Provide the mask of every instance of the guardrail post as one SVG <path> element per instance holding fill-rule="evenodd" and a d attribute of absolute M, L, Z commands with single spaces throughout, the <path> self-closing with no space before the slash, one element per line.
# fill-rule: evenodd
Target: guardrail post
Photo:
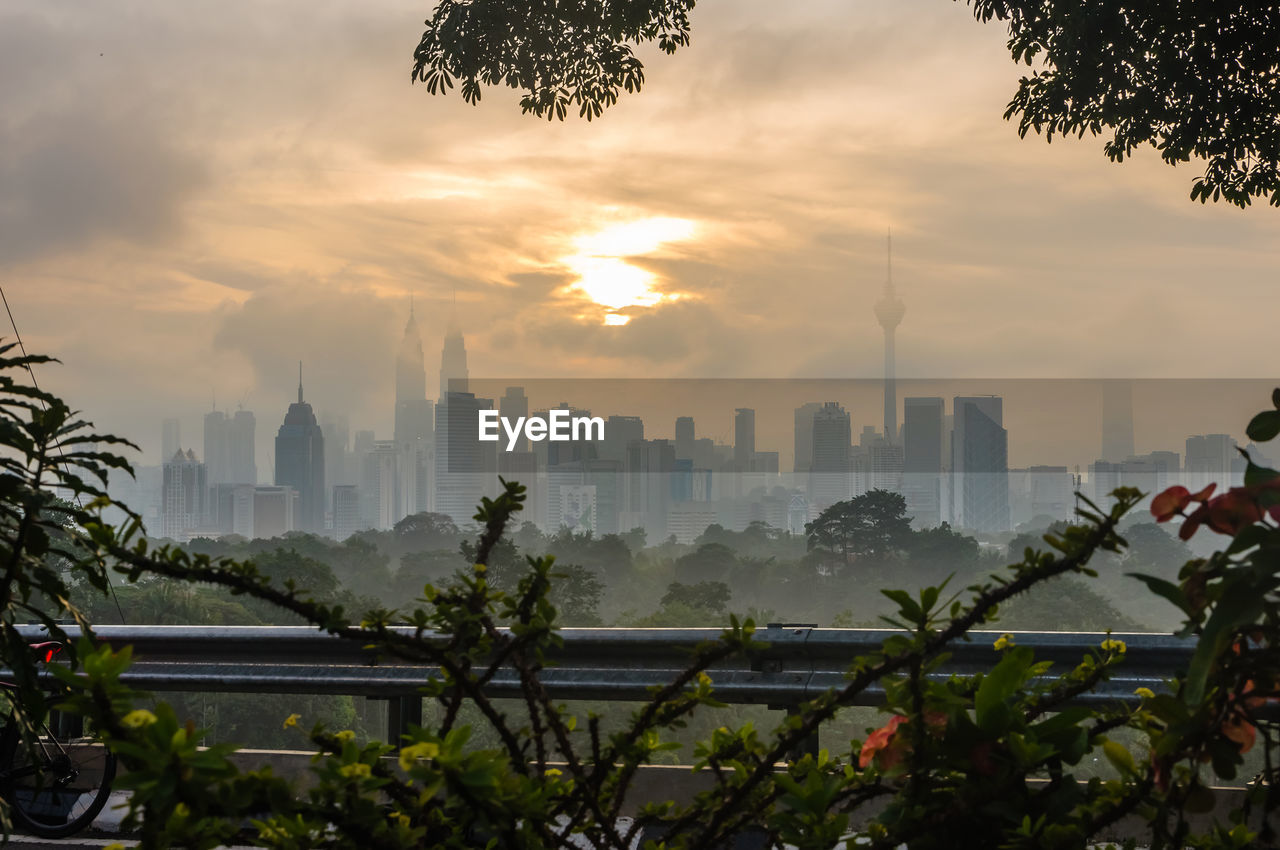
<path fill-rule="evenodd" d="M 392 697 L 388 699 L 388 723 L 387 730 L 388 742 L 394 746 L 399 747 L 402 737 L 408 733 L 410 724 L 421 726 L 423 719 L 422 697 L 417 694 L 409 696 Z"/>

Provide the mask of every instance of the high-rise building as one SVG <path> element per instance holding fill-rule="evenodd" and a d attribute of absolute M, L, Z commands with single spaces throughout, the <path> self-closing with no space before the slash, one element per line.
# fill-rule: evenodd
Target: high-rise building
<path fill-rule="evenodd" d="M 209 486 L 214 487 L 220 484 L 256 484 L 255 439 L 255 418 L 251 411 L 239 410 L 232 417 L 221 411 L 214 410 L 204 415 L 203 423 L 204 431 L 203 435 L 205 459 Z"/>
<path fill-rule="evenodd" d="M 908 510 L 918 527 L 926 528 L 938 525 L 941 520 L 942 471 L 944 414 L 944 400 L 939 397 L 906 397 L 904 401 L 903 434 L 903 494 L 908 504 Z"/>
<path fill-rule="evenodd" d="M 823 404 L 810 402 L 795 409 L 794 444 L 794 451 L 793 470 L 797 473 L 808 473 L 813 465 L 813 423 L 815 414 L 823 408 Z"/>
<path fill-rule="evenodd" d="M 812 463 L 810 468 L 808 501 L 820 511 L 838 502 L 846 500 L 852 495 L 851 482 L 851 423 L 850 414 L 836 402 L 828 402 L 813 414 L 812 431 Z"/>
<path fill-rule="evenodd" d="M 1101 460 L 1117 463 L 1122 462 L 1134 455 L 1134 431 L 1131 381 L 1122 379 L 1102 380 L 1102 447 Z"/>
<path fill-rule="evenodd" d="M 396 398 L 394 440 L 398 454 L 395 488 L 395 502 L 392 508 L 393 524 L 408 515 L 429 510 L 433 500 L 435 406 L 426 397 L 426 376 L 423 349 L 411 302 L 411 309 L 397 356 L 395 370 Z M 462 352 L 463 372 L 465 377 L 465 351 Z M 446 339 L 446 356 L 449 344 Z"/>
<path fill-rule="evenodd" d="M 189 448 L 185 453 L 180 448 L 163 466 L 163 475 L 161 497 L 161 537 L 186 542 L 188 532 L 200 526 L 205 519 L 208 490 L 206 468 Z"/>
<path fill-rule="evenodd" d="M 299 507 L 295 522 L 299 530 L 319 534 L 323 532 L 326 504 L 324 440 L 311 405 L 304 401 L 301 368 L 299 363 L 298 401 L 289 407 L 275 440 L 275 485 L 291 487 L 298 492 Z"/>
<path fill-rule="evenodd" d="M 675 449 L 677 459 L 693 459 L 695 432 L 695 425 L 693 417 L 683 416 L 677 418 L 675 422 Z"/>
<path fill-rule="evenodd" d="M 895 336 L 896 329 L 905 315 L 905 304 L 896 296 L 892 275 L 891 252 L 891 234 L 887 239 L 887 273 L 884 291 L 880 300 L 876 302 L 874 308 L 877 319 L 884 332 L 884 438 L 893 444 L 898 441 L 896 392 Z"/>
<path fill-rule="evenodd" d="M 641 417 L 612 415 L 606 418 L 604 440 L 599 443 L 597 456 L 601 459 L 612 460 L 625 464 L 627 448 L 632 441 L 644 439 L 644 424 Z"/>
<path fill-rule="evenodd" d="M 956 482 L 952 489 L 954 498 L 953 515 L 961 527 L 979 531 L 993 532 L 1009 530 L 1008 432 L 1002 427 L 1002 399 L 997 396 L 954 397 L 954 426 L 952 434 L 952 461 Z"/>
<path fill-rule="evenodd" d="M 1188 437 L 1185 444 L 1184 485 L 1195 493 L 1211 483 L 1217 483 L 1220 490 L 1231 482 L 1234 461 L 1238 456 L 1235 439 L 1225 434 L 1210 434 L 1206 435 Z"/>
<path fill-rule="evenodd" d="M 181 447 L 181 436 L 180 421 L 175 418 L 167 418 L 162 421 L 161 460 L 162 464 L 170 461 Z"/>
<path fill-rule="evenodd" d="M 735 429 L 734 452 L 734 465 L 737 472 L 750 472 L 752 459 L 755 452 L 755 410 L 748 408 L 740 408 L 735 411 L 734 425 Z"/>
<path fill-rule="evenodd" d="M 443 403 L 449 391 L 468 392 L 468 369 L 464 337 L 451 320 L 444 340 L 441 359 L 439 400 Z"/>
<path fill-rule="evenodd" d="M 435 466 L 435 511 L 449 516 L 459 525 L 471 523 L 481 497 L 493 495 L 497 479 L 497 442 L 479 441 L 479 411 L 493 409 L 493 399 L 477 398 L 473 393 L 448 392 L 437 407 Z"/>
<path fill-rule="evenodd" d="M 360 529 L 360 516 L 359 489 L 354 485 L 338 485 L 333 488 L 333 510 L 334 522 L 333 526 L 334 538 L 339 541 L 343 541 Z"/>

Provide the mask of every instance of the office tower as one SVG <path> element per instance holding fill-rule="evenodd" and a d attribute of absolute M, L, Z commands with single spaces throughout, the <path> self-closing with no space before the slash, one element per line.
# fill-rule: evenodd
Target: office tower
<path fill-rule="evenodd" d="M 212 487 L 222 483 L 230 483 L 230 473 L 227 417 L 224 412 L 213 410 L 204 415 L 203 426 L 204 461 L 206 468 L 208 484 Z"/>
<path fill-rule="evenodd" d="M 599 443 L 597 457 L 604 460 L 614 460 L 625 464 L 627 447 L 632 441 L 644 439 L 644 423 L 640 417 L 612 415 L 606 418 L 604 440 Z"/>
<path fill-rule="evenodd" d="M 1048 517 L 1054 520 L 1067 520 L 1073 517 L 1075 505 L 1075 479 L 1065 466 L 1036 465 L 1028 468 L 1030 503 L 1030 518 Z"/>
<path fill-rule="evenodd" d="M 851 496 L 851 422 L 849 413 L 836 402 L 828 402 L 813 414 L 812 433 L 812 463 L 810 468 L 808 500 L 820 511 L 838 502 L 846 500 Z"/>
<path fill-rule="evenodd" d="M 499 401 L 499 413 L 500 417 L 514 424 L 522 418 L 527 418 L 529 414 L 529 401 L 522 387 L 507 387 L 503 396 Z M 529 452 L 529 442 L 521 431 L 511 452 Z M 507 439 L 504 431 L 502 436 L 503 450 L 507 449 Z"/>
<path fill-rule="evenodd" d="M 1008 478 L 1008 434 L 1002 425 L 1002 399 L 997 396 L 955 397 L 953 404 L 954 420 L 952 458 L 956 481 L 953 491 L 957 524 L 972 530 L 991 532 L 1004 531 L 1009 529 Z"/>
<path fill-rule="evenodd" d="M 292 487 L 298 494 L 298 511 L 294 520 L 296 529 L 316 534 L 323 533 L 327 498 L 324 470 L 324 443 L 322 433 L 311 405 L 304 401 L 301 364 L 299 364 L 298 401 L 289 407 L 275 440 L 275 485 Z"/>
<path fill-rule="evenodd" d="M 432 501 L 434 466 L 433 462 L 435 412 L 433 403 L 426 398 L 426 378 L 423 348 L 411 301 L 410 310 L 395 365 L 396 402 L 393 440 L 397 448 L 396 475 L 394 484 L 395 500 L 391 508 L 392 524 L 409 515 L 429 510 Z M 465 377 L 465 350 L 461 354 Z M 446 353 L 450 344 L 446 339 Z"/>
<path fill-rule="evenodd" d="M 339 541 L 343 541 L 360 529 L 360 511 L 358 486 L 352 485 L 338 485 L 333 488 L 333 496 L 334 538 Z"/>
<path fill-rule="evenodd" d="M 464 392 L 448 392 L 442 399 L 436 410 L 435 493 L 434 511 L 450 516 L 459 526 L 470 524 L 481 498 L 496 493 L 497 442 L 479 441 L 478 411 L 493 409 L 493 401 Z"/>
<path fill-rule="evenodd" d="M 299 528 L 298 519 L 301 508 L 301 495 L 295 488 L 288 486 L 253 487 L 253 522 L 252 537 L 260 539 L 269 539 L 283 536 L 293 531 L 307 529 Z"/>
<path fill-rule="evenodd" d="M 228 447 L 227 452 L 230 483 L 257 485 L 256 452 L 256 420 L 253 412 L 241 409 L 236 411 L 227 424 Z"/>
<path fill-rule="evenodd" d="M 620 518 L 620 525 L 625 528 L 644 526 L 648 532 L 650 539 L 661 540 L 667 537 L 667 516 L 671 504 L 672 476 L 675 466 L 675 447 L 672 441 L 660 439 L 656 440 L 633 440 L 628 444 L 625 468 L 627 494 L 625 515 Z"/>
<path fill-rule="evenodd" d="M 903 495 L 907 499 L 908 509 L 918 527 L 926 528 L 938 525 L 941 520 L 941 482 L 943 447 L 944 401 L 941 397 L 907 397 L 904 401 L 903 434 Z"/>
<path fill-rule="evenodd" d="M 163 473 L 161 497 L 161 537 L 186 542 L 188 532 L 200 526 L 205 517 L 208 494 L 206 467 L 196 457 L 192 450 L 183 451 L 179 448 L 163 466 Z"/>
<path fill-rule="evenodd" d="M 1134 455 L 1134 435 L 1132 393 L 1131 381 L 1126 380 L 1111 379 L 1102 381 L 1102 452 L 1099 459 L 1115 463 L 1122 462 Z"/>
<path fill-rule="evenodd" d="M 256 484 L 255 442 L 255 420 L 252 412 L 241 410 L 230 416 L 220 411 L 214 410 L 204 415 L 203 424 L 204 460 L 207 470 L 209 487 L 215 487 L 220 484 Z"/>
<path fill-rule="evenodd" d="M 467 392 L 468 372 L 464 338 L 451 319 L 443 344 L 440 373 L 440 393 L 439 398 L 442 403 L 450 390 L 463 393 Z"/>
<path fill-rule="evenodd" d="M 891 252 L 891 234 L 887 239 L 887 275 L 883 295 L 874 307 L 877 319 L 884 332 L 884 366 L 885 372 L 884 395 L 884 438 L 892 443 L 896 443 L 898 439 L 896 393 L 895 333 L 905 314 L 905 304 L 896 296 L 892 275 Z"/>
<path fill-rule="evenodd" d="M 354 482 L 346 480 L 350 465 L 348 462 L 350 442 L 348 418 L 344 415 L 337 415 L 326 412 L 320 416 L 320 423 L 324 444 L 326 481 L 330 488 Z"/>
<path fill-rule="evenodd" d="M 675 449 L 677 459 L 693 459 L 695 432 L 694 418 L 687 416 L 677 417 L 675 424 Z"/>
<path fill-rule="evenodd" d="M 162 431 L 161 464 L 169 462 L 179 450 L 181 444 L 180 421 L 175 418 L 167 418 L 162 421 Z"/>
<path fill-rule="evenodd" d="M 740 408 L 735 410 L 734 426 L 735 430 L 734 451 L 734 461 L 735 471 L 740 472 L 750 471 L 751 461 L 755 451 L 755 410 L 747 408 Z"/>
<path fill-rule="evenodd" d="M 820 403 L 807 403 L 795 409 L 794 444 L 794 451 L 793 470 L 797 473 L 806 473 L 810 471 L 813 461 L 813 425 L 814 415 L 824 406 Z"/>
<path fill-rule="evenodd" d="M 1226 434 L 1212 434 L 1207 435 L 1187 437 L 1185 445 L 1184 485 L 1194 492 L 1201 490 L 1210 483 L 1217 483 L 1220 490 L 1231 482 L 1233 463 L 1238 456 L 1235 440 Z"/>

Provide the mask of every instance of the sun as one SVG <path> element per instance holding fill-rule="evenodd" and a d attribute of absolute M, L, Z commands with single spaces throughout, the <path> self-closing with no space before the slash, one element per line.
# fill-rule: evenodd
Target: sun
<path fill-rule="evenodd" d="M 608 308 L 603 324 L 618 326 L 626 324 L 631 317 L 617 311 L 633 307 L 650 307 L 681 297 L 676 293 L 664 293 L 657 288 L 658 278 L 651 272 L 633 264 L 628 260 L 656 253 L 664 245 L 689 239 L 697 232 L 695 223 L 686 219 L 667 217 L 652 217 L 614 225 L 574 238 L 574 253 L 560 260 L 579 278 L 570 288 L 583 294 L 596 304 Z"/>

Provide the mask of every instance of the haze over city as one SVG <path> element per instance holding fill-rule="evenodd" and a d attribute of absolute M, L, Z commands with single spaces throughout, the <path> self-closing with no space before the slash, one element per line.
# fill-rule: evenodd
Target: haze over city
<path fill-rule="evenodd" d="M 0 12 L 0 98 L 7 120 L 0 132 L 0 273 L 28 347 L 65 361 L 40 377 L 107 429 L 131 436 L 150 457 L 159 450 L 158 420 L 176 415 L 194 429 L 203 410 L 244 405 L 272 424 L 293 395 L 295 362 L 304 360 L 316 410 L 349 414 L 351 426 L 389 433 L 394 399 L 388 375 L 410 297 L 415 297 L 430 369 L 451 314 L 467 336 L 473 376 L 820 378 L 873 377 L 881 372 L 881 336 L 870 307 L 884 282 L 884 232 L 894 228 L 896 284 L 910 311 L 897 336 L 901 377 L 1269 377 L 1270 363 L 1241 358 L 1229 339 L 1264 337 L 1280 247 L 1272 210 L 1193 205 L 1185 197 L 1194 169 L 1168 169 L 1148 153 L 1119 167 L 1105 161 L 1098 140 L 1022 141 L 1000 115 L 1016 80 L 999 29 L 975 25 L 964 6 L 911 3 L 810 3 L 779 20 L 768 3 L 698 6 L 692 47 L 669 57 L 646 51 L 646 88 L 594 121 L 542 122 L 518 115 L 511 93 L 495 89 L 475 108 L 409 84 L 407 53 L 425 10 L 415 2 L 366 7 L 135 3 L 84 8 L 9 3 Z"/>

